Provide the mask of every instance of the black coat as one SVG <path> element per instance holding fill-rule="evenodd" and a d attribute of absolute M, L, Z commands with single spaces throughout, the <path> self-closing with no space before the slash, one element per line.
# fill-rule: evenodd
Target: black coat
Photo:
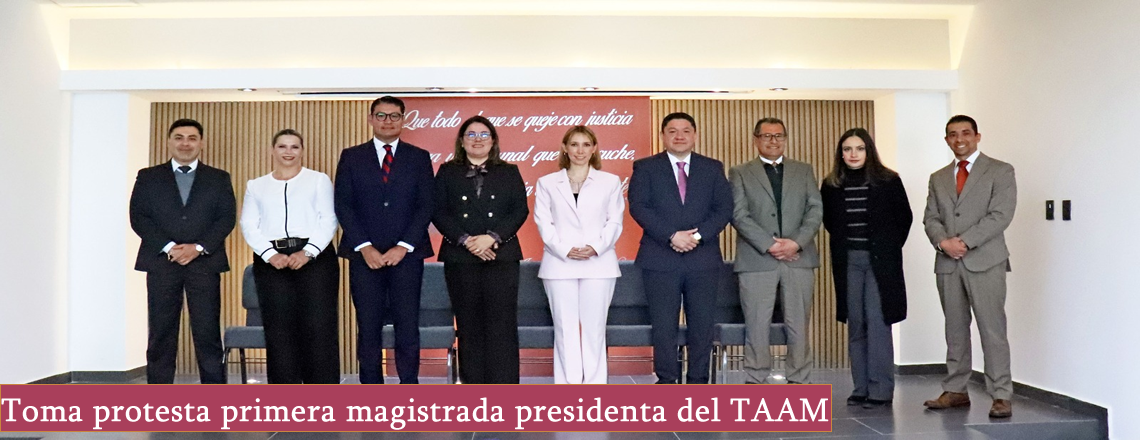
<path fill-rule="evenodd" d="M 440 166 L 435 179 L 435 212 L 432 221 L 443 238 L 438 255 L 439 261 L 447 263 L 477 263 L 483 261 L 469 252 L 459 240 L 463 235 L 475 236 L 485 234 L 492 230 L 503 241 L 495 251 L 496 255 L 495 261 L 518 261 L 523 258 L 521 248 L 517 238 L 518 231 L 528 218 L 529 212 L 525 185 L 517 165 L 504 162 L 488 163 L 480 198 L 476 196 L 474 178 L 467 178 L 467 166 L 455 161 L 450 161 Z"/>
<path fill-rule="evenodd" d="M 183 206 L 171 163 L 167 161 L 162 164 L 139 170 L 130 199 L 129 215 L 132 228 L 142 240 L 136 259 L 135 270 L 148 272 L 174 268 L 178 264 L 169 261 L 161 249 L 170 242 L 181 244 L 197 244 L 203 246 L 206 254 L 198 257 L 188 264 L 188 270 L 200 273 L 218 273 L 228 271 L 229 265 L 224 241 L 234 228 L 236 217 L 235 198 L 230 176 L 227 172 L 199 163 L 186 205 Z"/>
<path fill-rule="evenodd" d="M 902 248 L 908 236 L 913 218 L 907 195 L 900 179 L 897 175 L 888 180 L 870 185 L 868 193 L 869 240 L 872 268 L 880 292 L 882 311 L 886 325 L 904 320 L 906 316 L 906 291 L 903 271 Z M 836 319 L 841 322 L 847 322 L 847 241 L 846 237 L 847 221 L 843 187 L 835 188 L 824 183 L 821 188 L 824 218 L 823 223 L 830 235 L 830 245 L 836 297 Z"/>

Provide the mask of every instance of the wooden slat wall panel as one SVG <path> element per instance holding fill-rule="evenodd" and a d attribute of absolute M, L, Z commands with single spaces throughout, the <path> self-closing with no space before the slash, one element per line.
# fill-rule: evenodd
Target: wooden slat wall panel
<path fill-rule="evenodd" d="M 691 114 L 697 121 L 699 138 L 696 152 L 724 161 L 726 168 L 739 165 L 755 158 L 757 153 L 752 143 L 751 133 L 757 120 L 764 117 L 777 117 L 784 121 L 790 136 L 785 151 L 785 156 L 812 164 L 817 179 L 821 180 L 829 171 L 832 164 L 835 145 L 843 131 L 856 127 L 864 127 L 874 133 L 873 126 L 873 101 L 712 100 L 653 100 L 652 105 L 653 116 L 657 122 L 670 112 L 681 111 Z M 849 366 L 846 347 L 847 333 L 844 325 L 835 321 L 835 297 L 826 232 L 821 228 L 816 242 L 821 256 L 821 267 L 816 272 L 814 293 L 809 336 L 817 368 L 844 368 Z M 735 232 L 730 225 L 720 240 L 726 259 L 735 259 Z M 655 135 L 653 151 L 661 151 L 660 139 Z"/>
<path fill-rule="evenodd" d="M 355 101 L 154 103 L 152 106 L 152 134 L 151 163 L 155 164 L 167 161 L 166 130 L 178 118 L 192 118 L 204 123 L 206 144 L 202 157 L 203 162 L 230 172 L 240 213 L 246 182 L 271 171 L 269 148 L 272 135 L 282 128 L 295 128 L 305 136 L 305 165 L 334 177 L 336 162 L 342 149 L 369 138 L 370 132 L 365 117 L 369 100 Z M 751 160 L 756 154 L 751 142 L 751 130 L 756 120 L 764 116 L 775 116 L 787 121 L 790 136 L 786 155 L 812 164 L 818 179 L 826 173 L 837 136 L 848 128 L 861 126 L 873 131 L 873 107 L 871 101 L 752 101 L 730 100 L 653 100 L 652 105 L 654 121 L 673 111 L 687 111 L 698 120 L 699 152 L 723 161 L 730 167 Z M 826 238 L 821 233 L 818 242 L 824 262 L 816 277 L 815 302 L 810 333 L 818 368 L 847 367 L 845 327 L 834 321 L 834 299 Z M 232 270 L 222 275 L 222 326 L 241 325 L 244 321 L 244 311 L 241 306 L 241 271 L 253 258 L 238 228 L 226 240 Z M 347 374 L 355 374 L 355 321 L 348 290 L 348 265 L 341 261 L 340 316 L 341 371 Z M 184 310 L 179 345 L 178 374 L 197 374 L 187 316 Z M 735 256 L 735 232 L 730 229 L 721 238 L 727 259 Z M 251 364 L 251 373 L 265 373 L 261 364 Z M 654 135 L 653 151 L 660 151 L 659 139 Z M 251 356 L 265 356 L 254 351 Z"/>

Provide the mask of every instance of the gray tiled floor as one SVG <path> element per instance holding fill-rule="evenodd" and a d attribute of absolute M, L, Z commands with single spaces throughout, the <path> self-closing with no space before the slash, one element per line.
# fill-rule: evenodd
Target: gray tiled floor
<path fill-rule="evenodd" d="M 1002 420 L 988 418 L 988 410 L 991 402 L 981 385 L 971 382 L 969 392 L 973 405 L 968 408 L 934 411 L 924 409 L 921 402 L 936 397 L 941 391 L 939 377 L 918 375 L 897 377 L 894 405 L 888 408 L 870 409 L 847 407 L 844 403 L 851 390 L 848 370 L 816 370 L 812 382 L 833 384 L 832 432 L 820 433 L 687 433 L 683 432 L 641 433 L 516 433 L 198 433 L 181 434 L 163 433 L 4 433 L 5 438 L 140 440 L 179 440 L 188 439 L 217 440 L 293 440 L 298 439 L 335 440 L 410 439 L 433 440 L 734 440 L 763 439 L 844 439 L 969 440 L 1018 439 L 1033 440 L 1078 440 L 1098 438 L 1098 423 L 1095 419 L 1027 398 L 1014 397 L 1014 417 Z M 656 380 L 651 376 L 610 376 L 610 383 L 649 384 Z M 552 383 L 552 377 L 524 377 L 522 383 Z M 739 373 L 729 373 L 727 383 L 739 383 L 743 380 Z M 422 378 L 421 383 L 445 383 L 444 378 Z M 342 383 L 359 383 L 356 375 L 345 375 Z M 195 377 L 179 377 L 178 383 L 195 383 Z M 253 381 L 264 382 L 264 376 L 250 376 Z M 239 377 L 233 376 L 230 383 L 240 382 Z"/>

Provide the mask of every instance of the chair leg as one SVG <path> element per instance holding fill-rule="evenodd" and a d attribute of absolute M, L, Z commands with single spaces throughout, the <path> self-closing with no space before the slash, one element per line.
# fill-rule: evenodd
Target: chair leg
<path fill-rule="evenodd" d="M 449 384 L 455 384 L 457 380 L 456 355 L 456 351 L 454 347 L 450 347 L 452 348 L 448 348 L 446 361 L 447 363 L 447 380 Z"/>
<path fill-rule="evenodd" d="M 718 357 L 717 361 L 720 365 L 720 369 L 721 373 L 724 377 L 721 383 L 727 383 L 727 375 L 728 367 L 727 362 L 728 358 L 727 353 L 727 347 L 721 347 L 718 353 Z"/>
<path fill-rule="evenodd" d="M 240 366 L 241 380 L 243 384 L 248 383 L 247 374 L 246 361 L 247 361 L 244 347 L 238 349 L 240 361 Z"/>
<path fill-rule="evenodd" d="M 681 352 L 681 377 L 677 379 L 679 383 L 687 383 L 686 379 L 688 370 L 688 345 L 682 347 Z"/>
<path fill-rule="evenodd" d="M 711 384 L 716 384 L 718 371 L 717 370 L 718 363 L 717 362 L 718 353 L 720 349 L 720 345 L 714 345 L 711 354 L 710 352 L 709 373 L 709 379 Z"/>

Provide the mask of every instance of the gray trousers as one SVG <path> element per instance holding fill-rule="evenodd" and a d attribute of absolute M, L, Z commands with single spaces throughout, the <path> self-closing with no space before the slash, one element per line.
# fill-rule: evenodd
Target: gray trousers
<path fill-rule="evenodd" d="M 953 272 L 937 274 L 937 283 L 945 318 L 948 375 L 943 382 L 943 391 L 965 393 L 972 370 L 971 309 L 977 320 L 983 352 L 985 383 L 987 391 L 993 399 L 1012 399 L 1012 385 L 1010 361 L 1010 351 L 1007 335 L 1004 305 L 1006 296 L 1006 272 L 1007 264 L 1003 263 L 981 272 L 968 271 L 963 262 L 958 261 Z"/>
<path fill-rule="evenodd" d="M 852 395 L 867 397 L 877 400 L 892 400 L 894 391 L 894 357 L 892 331 L 891 326 L 886 324 L 883 317 L 881 299 L 877 281 L 872 271 L 869 251 L 851 250 L 848 254 L 847 281 L 848 337 L 848 346 L 854 387 Z"/>
<path fill-rule="evenodd" d="M 811 369 L 813 361 L 809 348 L 807 331 L 812 302 L 813 282 L 813 268 L 792 268 L 781 262 L 776 270 L 761 272 L 738 272 L 741 301 L 747 332 L 744 368 L 747 383 L 766 383 L 771 371 L 772 359 L 769 344 L 770 327 L 778 289 L 782 294 L 782 302 L 788 342 L 788 351 L 786 379 L 791 382 L 809 383 Z"/>

